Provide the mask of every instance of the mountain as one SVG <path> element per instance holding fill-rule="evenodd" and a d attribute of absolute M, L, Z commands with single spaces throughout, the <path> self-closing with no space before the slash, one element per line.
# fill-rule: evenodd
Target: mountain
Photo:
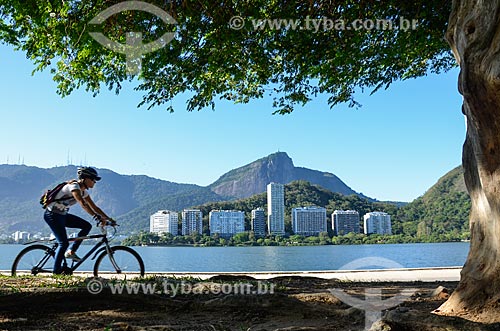
<path fill-rule="evenodd" d="M 398 203 L 384 203 L 375 201 L 355 192 L 333 174 L 294 166 L 292 159 L 285 153 L 275 153 L 224 174 L 215 182 L 207 187 L 190 184 L 181 184 L 157 179 L 142 175 L 122 175 L 107 169 L 97 169 L 103 178 L 91 193 L 94 200 L 111 216 L 117 218 L 122 226 L 119 232 L 126 234 L 148 229 L 149 216 L 157 210 L 166 209 L 178 211 L 195 206 L 211 206 L 208 202 L 223 209 L 238 208 L 244 204 L 235 199 L 239 197 L 246 197 L 260 206 L 264 206 L 266 186 L 271 181 L 292 185 L 287 187 L 287 203 L 294 206 L 314 204 L 326 207 L 330 211 L 337 209 L 353 209 L 363 213 L 370 210 L 386 210 L 393 215 L 393 227 L 396 233 L 418 234 L 423 232 L 440 234 L 449 231 L 457 231 L 461 233 L 468 230 L 468 215 L 470 208 L 470 199 L 465 189 L 462 167 L 457 167 L 445 175 L 421 197 L 404 206 Z M 9 234 L 17 230 L 48 233 L 48 228 L 43 220 L 43 211 L 38 201 L 42 192 L 58 183 L 75 177 L 77 166 L 66 166 L 47 169 L 22 165 L 0 165 L 0 233 Z M 88 219 L 88 215 L 84 215 L 80 207 L 74 207 L 71 211 Z"/>
<path fill-rule="evenodd" d="M 293 181 L 302 180 L 307 181 L 325 188 L 331 191 L 347 195 L 355 194 L 361 196 L 363 196 L 353 190 L 332 173 L 325 172 L 299 167 L 295 167 L 291 158 L 284 152 L 278 152 L 265 157 L 246 165 L 230 171 L 222 176 L 208 187 L 218 195 L 239 198 L 246 198 L 258 193 L 266 192 L 266 185 L 272 182 L 287 184 Z"/>
<path fill-rule="evenodd" d="M 363 197 L 354 191 L 333 174 L 294 166 L 292 159 L 285 152 L 273 154 L 231 171 L 223 175 L 215 182 L 207 187 L 190 184 L 181 184 L 157 179 L 142 175 L 122 175 L 107 169 L 97 169 L 104 179 L 92 191 L 92 196 L 95 202 L 110 215 L 118 219 L 123 226 L 121 232 L 131 232 L 148 229 L 149 215 L 160 209 L 180 210 L 209 202 L 232 200 L 265 192 L 268 183 L 275 182 L 286 184 L 298 180 L 307 181 L 331 191 L 346 195 L 354 194 Z M 43 220 L 43 211 L 38 203 L 39 197 L 45 190 L 53 187 L 60 182 L 75 178 L 77 166 L 64 166 L 47 169 L 22 165 L 0 165 L 0 233 L 11 233 L 17 230 L 33 232 L 47 232 L 48 228 Z M 88 219 L 80 207 L 74 207 L 71 212 Z"/>
<path fill-rule="evenodd" d="M 116 217 L 126 215 L 134 210 L 144 208 L 149 212 L 152 208 L 177 210 L 197 204 L 224 199 L 204 187 L 191 184 L 180 184 L 157 179 L 142 175 L 122 175 L 106 169 L 98 169 L 99 174 L 104 178 L 92 191 L 91 195 L 94 201 L 111 216 Z M 57 167 L 46 169 L 22 165 L 0 165 L 0 232 L 9 233 L 18 230 L 34 232 L 49 230 L 43 219 L 43 210 L 38 202 L 41 195 L 45 190 L 53 187 L 60 182 L 75 178 L 77 167 L 71 166 Z M 78 207 L 73 207 L 72 212 L 88 220 L 88 216 Z"/>
<path fill-rule="evenodd" d="M 464 172 L 462 166 L 457 166 L 439 179 L 438 179 L 437 183 L 432 186 L 422 197 L 426 200 L 431 199 L 435 196 L 438 195 L 454 193 L 456 192 L 467 193 L 467 189 L 465 183 L 464 176 Z"/>
<path fill-rule="evenodd" d="M 425 194 L 399 209 L 396 218 L 401 222 L 401 226 L 405 228 L 407 233 L 414 235 L 440 235 L 451 232 L 460 233 L 467 233 L 469 230 L 469 217 L 471 201 L 466 189 L 462 167 L 458 166 L 440 178 Z"/>

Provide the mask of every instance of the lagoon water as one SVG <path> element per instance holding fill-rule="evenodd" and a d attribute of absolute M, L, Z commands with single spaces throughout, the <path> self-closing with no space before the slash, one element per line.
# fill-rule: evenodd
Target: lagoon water
<path fill-rule="evenodd" d="M 237 247 L 134 247 L 143 258 L 147 272 L 242 272 L 265 271 L 315 271 L 347 269 L 343 267 L 351 262 L 351 269 L 382 269 L 398 267 L 410 268 L 463 266 L 469 250 L 469 243 L 463 242 L 453 243 L 384 244 L 368 245 L 291 246 Z M 0 245 L 0 270 L 9 270 L 16 254 L 27 246 L 21 245 Z M 87 260 L 78 270 L 92 270 L 93 262 Z M 372 257 L 371 263 L 361 263 L 352 264 L 355 260 Z M 78 253 L 82 257 L 91 246 L 82 245 Z"/>

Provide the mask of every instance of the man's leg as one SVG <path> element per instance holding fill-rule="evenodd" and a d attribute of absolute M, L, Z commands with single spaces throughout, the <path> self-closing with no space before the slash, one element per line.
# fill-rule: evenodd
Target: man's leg
<path fill-rule="evenodd" d="M 55 253 L 55 257 L 53 273 L 56 274 L 60 274 L 62 270 L 62 261 L 64 257 L 64 254 L 69 244 L 66 231 L 65 224 L 66 215 L 63 215 L 46 211 L 44 215 L 44 219 L 52 231 L 58 243 L 58 247 Z"/>
<path fill-rule="evenodd" d="M 66 220 L 66 227 L 71 228 L 76 228 L 81 229 L 78 233 L 79 237 L 88 235 L 92 228 L 92 226 L 90 223 L 79 217 L 71 214 L 68 214 Z M 73 242 L 70 248 L 71 252 L 75 253 L 76 251 L 79 247 L 82 241 L 78 240 Z"/>

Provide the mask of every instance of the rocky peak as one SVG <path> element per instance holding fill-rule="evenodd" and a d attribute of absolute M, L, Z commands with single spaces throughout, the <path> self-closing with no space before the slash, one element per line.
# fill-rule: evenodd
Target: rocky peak
<path fill-rule="evenodd" d="M 222 176 L 215 182 L 209 186 L 213 192 L 223 196 L 239 198 L 243 198 L 266 191 L 266 185 L 272 182 L 287 184 L 295 180 L 305 180 L 324 187 L 330 190 L 344 194 L 353 194 L 357 193 L 352 190 L 333 174 L 302 168 L 295 167 L 291 158 L 284 152 L 277 152 L 260 159 L 241 167 L 230 171 Z"/>

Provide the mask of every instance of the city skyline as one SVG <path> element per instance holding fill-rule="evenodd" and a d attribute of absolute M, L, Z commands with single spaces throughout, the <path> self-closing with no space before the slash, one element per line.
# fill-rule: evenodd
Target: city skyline
<path fill-rule="evenodd" d="M 261 206 L 252 210 L 249 222 L 250 228 L 245 225 L 245 211 L 235 210 L 212 209 L 208 214 L 208 236 L 217 234 L 223 237 L 228 238 L 239 233 L 254 232 L 255 237 L 265 237 L 269 235 L 285 236 L 290 235 L 301 235 L 305 237 L 318 236 L 322 233 L 327 233 L 331 232 L 333 236 L 345 235 L 351 232 L 357 234 L 362 233 L 366 235 L 375 234 L 392 234 L 391 225 L 391 215 L 385 212 L 374 211 L 368 212 L 360 218 L 359 212 L 352 210 L 334 210 L 328 217 L 326 208 L 318 206 L 300 206 L 291 209 L 291 221 L 292 233 L 270 231 L 270 224 L 266 224 L 264 210 Z M 203 235 L 202 211 L 198 209 L 185 209 L 181 212 L 166 210 L 159 210 L 150 216 L 150 233 L 169 233 L 175 236 L 189 236 L 193 234 Z M 182 214 L 181 227 L 179 231 L 179 214 Z"/>

